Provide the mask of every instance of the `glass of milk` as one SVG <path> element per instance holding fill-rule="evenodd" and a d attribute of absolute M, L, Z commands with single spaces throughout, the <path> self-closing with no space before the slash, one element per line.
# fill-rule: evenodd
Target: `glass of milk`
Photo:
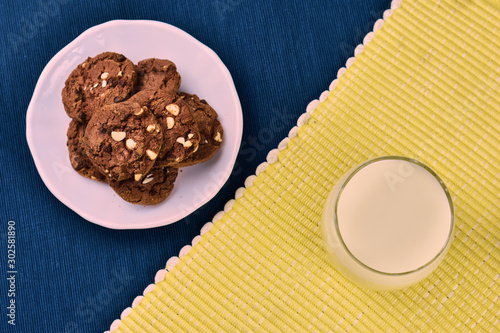
<path fill-rule="evenodd" d="M 386 156 L 373 159 L 356 166 L 343 176 L 334 187 L 326 202 L 322 219 L 323 236 L 326 250 L 339 270 L 354 282 L 363 287 L 379 290 L 393 290 L 405 288 L 423 279 L 431 273 L 443 259 L 450 245 L 454 227 L 454 210 L 450 193 L 443 182 L 434 171 L 417 160 L 396 156 Z"/>

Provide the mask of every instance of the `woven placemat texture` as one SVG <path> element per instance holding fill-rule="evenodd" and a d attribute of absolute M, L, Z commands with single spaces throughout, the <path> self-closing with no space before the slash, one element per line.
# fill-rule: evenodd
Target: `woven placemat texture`
<path fill-rule="evenodd" d="M 438 331 L 498 332 L 500 313 L 500 127 L 500 3 L 491 1 L 424 1 L 408 0 L 395 10 L 338 80 L 336 86 L 311 114 L 307 122 L 279 153 L 277 162 L 269 164 L 226 212 L 196 244 L 121 321 L 116 332 L 206 331 L 325 332 L 334 330 L 367 332 Z M 320 221 L 324 200 L 338 178 L 355 164 L 381 155 L 402 155 L 417 159 L 432 167 L 449 187 L 456 209 L 456 227 L 451 249 L 434 274 L 415 286 L 397 292 L 379 292 L 361 289 L 346 279 L 331 265 L 323 248 Z"/>

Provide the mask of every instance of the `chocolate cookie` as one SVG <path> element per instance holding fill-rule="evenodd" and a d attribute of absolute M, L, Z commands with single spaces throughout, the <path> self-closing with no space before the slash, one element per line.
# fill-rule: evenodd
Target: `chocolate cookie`
<path fill-rule="evenodd" d="M 171 193 L 174 187 L 174 183 L 178 174 L 178 168 L 160 167 L 153 167 L 147 174 L 137 181 L 133 179 L 129 179 L 121 181 L 114 181 L 110 180 L 109 184 L 118 195 L 123 199 L 133 204 L 150 205 L 155 205 L 165 200 Z"/>
<path fill-rule="evenodd" d="M 138 77 L 136 91 L 166 89 L 177 93 L 181 83 L 181 78 L 174 63 L 168 60 L 164 59 L 149 58 L 141 61 L 137 64 L 136 69 Z"/>
<path fill-rule="evenodd" d="M 183 98 L 185 102 L 191 109 L 199 130 L 200 136 L 200 141 L 198 150 L 196 151 L 186 159 L 178 163 L 177 167 L 184 167 L 189 166 L 207 161 L 212 158 L 219 149 L 222 142 L 223 134 L 223 128 L 218 118 L 217 112 L 204 100 L 200 100 L 198 96 L 181 92 L 179 95 Z"/>
<path fill-rule="evenodd" d="M 85 130 L 84 142 L 86 154 L 99 171 L 105 174 L 109 179 L 118 181 L 130 178 L 139 179 L 150 170 L 158 157 L 163 139 L 163 132 L 159 123 L 150 111 L 136 103 L 128 101 L 104 106 L 92 116 Z"/>
<path fill-rule="evenodd" d="M 87 122 L 91 117 L 94 111 L 105 105 L 119 102 L 127 99 L 135 86 L 136 82 L 135 65 L 123 55 L 111 52 L 105 52 L 92 58 L 89 58 L 74 69 L 65 82 L 65 86 L 62 91 L 62 100 L 66 113 L 73 119 L 83 122 Z"/>
<path fill-rule="evenodd" d="M 130 100 L 139 104 L 143 107 L 147 107 L 155 116 L 162 127 L 164 140 L 155 166 L 176 166 L 179 162 L 184 160 L 196 150 L 199 144 L 200 138 L 198 127 L 188 106 L 176 93 L 166 90 L 144 90 L 132 96 Z"/>
<path fill-rule="evenodd" d="M 87 156 L 84 150 L 83 142 L 85 130 L 85 125 L 79 122 L 72 120 L 67 131 L 67 143 L 69 154 L 70 162 L 75 171 L 77 171 L 81 176 L 102 182 L 106 182 L 106 177 L 96 169 Z"/>

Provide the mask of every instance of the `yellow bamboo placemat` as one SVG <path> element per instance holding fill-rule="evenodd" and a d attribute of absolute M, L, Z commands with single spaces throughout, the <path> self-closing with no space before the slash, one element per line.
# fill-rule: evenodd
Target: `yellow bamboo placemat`
<path fill-rule="evenodd" d="M 110 328 L 113 332 L 166 331 L 234 332 L 245 331 L 286 332 L 340 331 L 381 332 L 421 331 L 451 332 L 455 331 L 498 332 L 500 328 L 500 180 L 500 3 L 495 1 L 427 1 L 407 0 L 395 12 L 389 11 L 375 25 L 375 29 L 356 50 L 356 57 L 349 60 L 330 90 L 308 106 L 308 112 L 299 119 L 299 124 L 258 169 L 258 175 L 249 178 L 233 200 L 202 231 L 203 235 L 194 240 L 194 246 L 183 249 L 179 260 L 169 260 L 168 267 L 157 274 L 157 283 L 148 287 Z M 402 155 L 417 159 L 432 167 L 446 183 L 453 197 L 456 210 L 456 230 L 450 251 L 435 273 L 419 284 L 398 292 L 378 292 L 361 289 L 344 278 L 329 262 L 323 248 L 319 224 L 323 202 L 336 180 L 354 164 L 380 155 Z"/>

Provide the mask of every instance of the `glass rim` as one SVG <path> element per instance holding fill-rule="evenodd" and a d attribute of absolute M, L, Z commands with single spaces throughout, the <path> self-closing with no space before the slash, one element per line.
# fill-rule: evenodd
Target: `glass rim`
<path fill-rule="evenodd" d="M 455 218 L 454 207 L 450 192 L 442 180 L 433 170 L 423 163 L 415 159 L 394 155 L 387 156 L 377 157 L 361 163 L 349 171 L 347 178 L 343 180 L 335 201 L 334 212 L 334 221 L 335 230 L 339 238 L 341 244 L 343 248 L 354 261 L 370 271 L 379 274 L 386 276 L 402 276 L 414 273 L 426 268 L 438 259 L 445 251 L 452 240 L 455 223 Z M 339 228 L 338 221 L 337 206 L 342 193 L 349 182 L 359 171 L 369 165 L 384 160 L 400 160 L 412 163 L 424 168 L 427 171 L 436 179 L 445 193 L 449 204 L 451 221 L 447 238 L 443 246 L 435 256 L 423 265 L 415 269 L 409 271 L 394 273 L 384 272 L 373 268 L 360 261 L 348 248 L 343 239 Z"/>

